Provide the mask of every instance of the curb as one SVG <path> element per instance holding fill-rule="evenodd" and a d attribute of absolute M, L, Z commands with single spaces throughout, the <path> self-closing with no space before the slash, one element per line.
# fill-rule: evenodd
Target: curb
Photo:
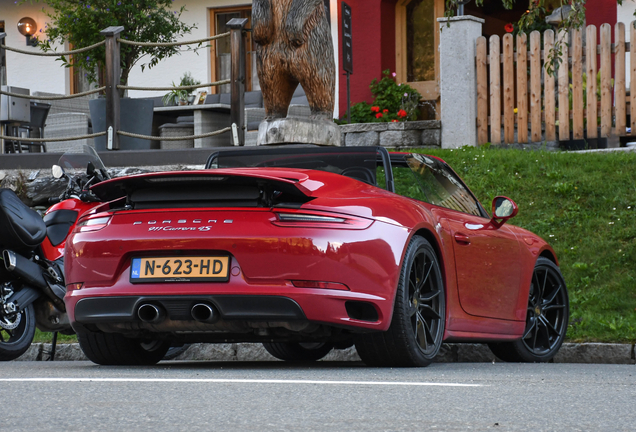
<path fill-rule="evenodd" d="M 635 353 L 635 346 L 630 344 L 582 343 L 564 343 L 553 362 L 557 363 L 619 364 L 636 364 Z M 223 344 L 199 344 L 192 345 L 174 360 L 210 361 L 278 361 L 265 350 L 261 344 L 255 343 Z M 499 361 L 490 351 L 486 344 L 444 344 L 436 358 L 437 363 L 470 363 L 489 362 L 493 363 Z M 55 361 L 84 361 L 88 360 L 77 343 L 70 344 L 57 344 Z M 28 351 L 15 361 L 40 361 L 47 360 L 51 349 L 51 343 L 36 343 L 31 345 Z M 360 362 L 354 346 L 344 350 L 334 350 L 321 361 L 345 361 Z"/>

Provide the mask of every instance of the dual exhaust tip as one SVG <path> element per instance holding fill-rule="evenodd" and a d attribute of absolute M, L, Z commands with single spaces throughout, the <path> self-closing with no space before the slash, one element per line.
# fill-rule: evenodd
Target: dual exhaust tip
<path fill-rule="evenodd" d="M 219 318 L 219 314 L 213 306 L 205 303 L 196 303 L 191 309 L 191 316 L 195 321 L 205 323 L 215 323 Z M 142 304 L 138 309 L 137 314 L 140 320 L 147 323 L 151 323 L 155 324 L 161 322 L 165 318 L 166 313 L 164 308 L 153 304 Z"/>

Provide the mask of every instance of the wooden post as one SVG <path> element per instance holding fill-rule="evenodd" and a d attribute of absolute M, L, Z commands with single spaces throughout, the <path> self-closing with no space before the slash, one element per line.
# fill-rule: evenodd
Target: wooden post
<path fill-rule="evenodd" d="M 582 32 L 579 28 L 573 31 L 572 50 L 572 100 L 573 122 L 573 139 L 584 139 L 584 126 L 583 115 L 584 111 L 583 90 L 583 82 L 582 78 L 583 72 L 582 49 Z"/>
<path fill-rule="evenodd" d="M 498 35 L 491 35 L 489 43 L 490 71 L 490 107 L 491 143 L 494 144 L 501 144 L 501 99 L 500 76 L 500 70 L 501 66 L 500 61 L 500 39 Z"/>
<path fill-rule="evenodd" d="M 557 73 L 556 68 L 553 67 L 553 73 L 549 74 L 547 70 L 549 64 L 548 57 L 554 48 L 554 33 L 551 29 L 544 32 L 544 103 L 545 125 L 545 141 L 556 141 L 556 135 L 555 121 L 556 113 L 555 88 L 555 74 Z"/>
<path fill-rule="evenodd" d="M 516 36 L 517 52 L 517 120 L 518 142 L 521 143 L 526 143 L 528 140 L 528 99 L 527 76 L 527 35 L 523 33 Z"/>
<path fill-rule="evenodd" d="M 476 68 L 477 90 L 477 120 L 478 144 L 484 144 L 488 142 L 488 92 L 487 69 L 487 42 L 485 37 L 481 36 L 476 40 Z"/>
<path fill-rule="evenodd" d="M 586 105 L 587 133 L 587 138 L 598 138 L 598 123 L 597 114 L 598 110 L 597 103 L 597 83 L 596 79 L 597 73 L 597 37 L 596 26 L 591 25 L 586 28 L 586 92 L 587 96 Z"/>
<path fill-rule="evenodd" d="M 7 84 L 6 77 L 6 50 L 0 47 L 0 85 L 3 86 Z M 3 155 L 5 152 L 5 143 L 3 139 L 0 139 L 0 155 Z M 4 45 L 5 41 L 6 33 L 4 32 L 0 32 L 0 45 Z M 0 134 L 4 135 L 4 128 L 0 126 Z M 1 103 L 0 108 L 1 110 Z"/>
<path fill-rule="evenodd" d="M 119 150 L 119 137 L 117 133 L 120 128 L 120 96 L 117 86 L 120 82 L 121 76 L 119 35 L 125 28 L 121 26 L 111 26 L 101 31 L 100 34 L 106 37 L 105 72 L 106 114 L 107 150 Z"/>
<path fill-rule="evenodd" d="M 619 137 L 626 135 L 626 93 L 625 70 L 625 27 L 623 23 L 617 23 L 615 27 L 615 42 L 616 46 L 615 57 L 615 105 L 616 109 L 615 118 L 616 133 Z"/>
<path fill-rule="evenodd" d="M 611 26 L 608 24 L 603 24 L 600 31 L 601 59 L 601 67 L 600 65 L 601 74 L 601 137 L 609 137 L 611 132 L 612 116 L 611 72 Z"/>
<path fill-rule="evenodd" d="M 0 86 L 7 85 L 6 68 L 6 50 L 0 46 Z M 0 32 L 0 45 L 4 46 L 5 44 L 6 32 Z"/>
<path fill-rule="evenodd" d="M 234 145 L 238 145 L 243 146 L 245 142 L 245 104 L 244 99 L 246 75 L 246 62 L 245 37 L 244 30 L 248 22 L 248 18 L 234 18 L 226 23 L 231 33 L 230 37 L 231 49 L 231 110 L 232 138 Z"/>
<path fill-rule="evenodd" d="M 636 21 L 632 21 L 630 24 L 630 114 L 631 136 L 636 135 L 636 27 L 635 29 Z"/>
<path fill-rule="evenodd" d="M 561 141 L 565 141 L 569 140 L 569 134 L 570 130 L 569 125 L 569 100 L 568 96 L 569 90 L 569 79 L 568 48 L 569 44 L 567 31 L 563 30 L 558 34 L 561 51 L 560 61 L 558 71 L 558 95 L 559 139 Z"/>
<path fill-rule="evenodd" d="M 540 46 L 541 34 L 536 30 L 530 33 L 530 52 L 531 70 L 530 74 L 531 86 L 531 97 L 530 101 L 531 115 L 531 142 L 540 142 L 542 129 L 541 124 L 541 69 Z"/>
<path fill-rule="evenodd" d="M 509 33 L 503 36 L 503 66 L 504 114 L 504 141 L 506 144 L 510 144 L 514 142 L 514 126 L 515 122 L 514 111 L 514 73 L 513 50 L 513 36 Z"/>

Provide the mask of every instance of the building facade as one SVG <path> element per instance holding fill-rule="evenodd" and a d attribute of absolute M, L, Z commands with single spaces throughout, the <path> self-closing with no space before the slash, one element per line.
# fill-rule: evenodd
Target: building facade
<path fill-rule="evenodd" d="M 346 112 L 347 98 L 346 76 L 342 64 L 342 7 L 345 2 L 352 10 L 353 73 L 350 78 L 351 102 L 372 101 L 369 85 L 374 78 L 380 78 L 383 70 L 395 71 L 398 82 L 408 83 L 419 91 L 425 100 L 439 101 L 439 26 L 436 20 L 444 14 L 444 0 L 338 0 L 324 0 L 331 23 L 337 71 L 337 95 L 334 116 L 340 117 Z M 197 51 L 183 51 L 180 55 L 169 58 L 150 69 L 141 70 L 142 59 L 130 74 L 129 85 L 166 86 L 179 81 L 184 72 L 190 72 L 195 79 L 204 82 L 227 78 L 229 71 L 229 42 L 219 41 Z M 28 56 L 7 52 L 7 84 L 36 91 L 63 94 L 76 93 L 86 89 L 87 85 L 77 72 L 63 67 L 55 58 Z M 187 7 L 181 20 L 197 28 L 183 40 L 199 39 L 226 31 L 225 24 L 230 18 L 251 16 L 251 0 L 175 0 L 173 8 Z M 6 45 L 38 52 L 38 47 L 26 46 L 25 37 L 17 32 L 17 22 L 24 17 L 34 18 L 38 27 L 36 37 L 44 38 L 47 18 L 42 9 L 42 3 L 26 3 L 18 5 L 12 0 L 0 0 L 0 28 L 7 32 Z M 466 6 L 465 13 L 485 18 L 484 35 L 505 34 L 505 24 L 516 21 L 528 6 L 528 0 L 518 0 L 511 11 L 504 10 L 500 0 L 484 0 L 484 5 L 478 9 L 473 3 Z M 626 0 L 618 7 L 616 0 L 588 0 L 587 5 L 587 24 L 630 22 L 636 9 L 635 0 Z M 259 90 L 253 45 L 248 39 L 248 90 Z M 162 93 L 130 91 L 130 97 L 158 96 Z M 221 92 L 230 90 L 222 87 Z M 70 48 L 59 46 L 60 50 Z"/>

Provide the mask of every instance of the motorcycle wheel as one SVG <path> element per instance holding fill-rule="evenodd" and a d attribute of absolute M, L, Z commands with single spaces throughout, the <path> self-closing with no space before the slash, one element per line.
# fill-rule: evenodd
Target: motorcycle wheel
<path fill-rule="evenodd" d="M 32 305 L 29 305 L 21 312 L 10 317 L 4 316 L 0 318 L 0 361 L 9 361 L 18 358 L 28 350 L 34 337 L 36 325 L 35 324 L 35 313 Z M 11 329 L 7 328 L 13 326 L 19 319 L 19 323 L 15 328 Z"/>

